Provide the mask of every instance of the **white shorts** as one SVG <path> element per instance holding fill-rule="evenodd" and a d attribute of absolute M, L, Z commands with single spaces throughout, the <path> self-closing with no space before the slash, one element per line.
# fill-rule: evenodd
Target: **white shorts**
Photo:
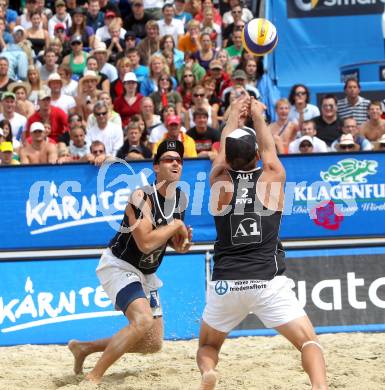
<path fill-rule="evenodd" d="M 227 333 L 233 329 L 250 313 L 254 313 L 263 323 L 268 328 L 274 328 L 287 323 L 292 320 L 300 317 L 306 315 L 295 295 L 293 290 L 294 285 L 294 281 L 282 275 L 274 277 L 271 281 L 251 280 L 235 280 L 227 281 L 223 280 L 210 282 L 207 297 L 207 303 L 203 315 L 203 320 L 211 327 L 219 331 Z"/>
<path fill-rule="evenodd" d="M 158 293 L 158 289 L 163 285 L 161 281 L 155 274 L 144 275 L 142 272 L 132 265 L 114 256 L 110 248 L 106 248 L 103 253 L 96 271 L 98 277 L 104 290 L 114 305 L 116 309 L 125 312 L 129 304 L 138 298 L 146 297 L 149 301 L 152 311 L 154 317 L 158 317 L 162 315 L 162 310 Z"/>

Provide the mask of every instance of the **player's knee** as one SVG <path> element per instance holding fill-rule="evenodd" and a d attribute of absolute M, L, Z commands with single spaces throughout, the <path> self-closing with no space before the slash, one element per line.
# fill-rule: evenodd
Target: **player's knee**
<path fill-rule="evenodd" d="M 132 321 L 131 325 L 136 328 L 137 332 L 144 336 L 147 333 L 152 329 L 154 322 L 154 321 L 153 317 L 151 313 L 140 313 L 142 314 L 136 316 L 136 318 Z"/>
<path fill-rule="evenodd" d="M 323 351 L 323 349 L 321 345 L 318 341 L 319 340 L 310 340 L 306 341 L 301 345 L 300 350 L 301 354 L 306 348 L 313 347 L 318 348 L 322 353 Z"/>
<path fill-rule="evenodd" d="M 148 353 L 153 353 L 160 352 L 162 348 L 163 344 L 163 340 L 159 338 L 154 339 L 156 340 L 152 340 L 151 346 L 150 344 L 148 348 Z"/>

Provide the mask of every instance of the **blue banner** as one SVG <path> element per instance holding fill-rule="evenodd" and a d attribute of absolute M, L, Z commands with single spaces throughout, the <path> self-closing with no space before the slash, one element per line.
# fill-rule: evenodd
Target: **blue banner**
<path fill-rule="evenodd" d="M 269 72 L 275 72 L 279 86 L 290 86 L 297 83 L 303 83 L 311 86 L 315 84 L 319 85 L 340 82 L 339 68 L 343 65 L 384 59 L 384 5 L 382 1 L 373 1 L 301 0 L 267 0 L 266 5 L 266 17 L 276 25 L 279 38 L 279 42 L 270 59 Z"/>
<path fill-rule="evenodd" d="M 131 164 L 114 164 L 101 169 L 85 164 L 54 166 L 8 167 L 0 169 L 0 179 L 3 184 L 0 189 L 1 212 L 0 250 L 29 249 L 100 247 L 106 246 L 119 227 L 130 191 L 154 180 L 151 162 L 136 162 Z M 385 209 L 385 153 L 340 154 L 336 153 L 316 156 L 285 156 L 281 158 L 287 173 L 285 208 L 281 230 L 281 239 L 295 239 L 370 236 L 385 235 L 385 224 L 379 224 Z M 186 223 L 194 228 L 194 242 L 207 242 L 216 240 L 214 222 L 208 206 L 210 191 L 209 184 L 210 160 L 187 160 L 184 165 L 180 186 L 188 195 L 189 203 L 186 213 Z"/>
<path fill-rule="evenodd" d="M 115 311 L 94 273 L 99 259 L 88 258 L 86 259 L 64 259 L 60 260 L 0 262 L 0 345 L 65 343 L 72 338 L 87 340 L 109 337 L 129 323 L 121 312 Z M 166 256 L 158 274 L 165 285 L 159 290 L 165 324 L 165 339 L 190 339 L 198 336 L 201 317 L 205 299 L 205 277 L 204 254 L 177 256 Z"/>

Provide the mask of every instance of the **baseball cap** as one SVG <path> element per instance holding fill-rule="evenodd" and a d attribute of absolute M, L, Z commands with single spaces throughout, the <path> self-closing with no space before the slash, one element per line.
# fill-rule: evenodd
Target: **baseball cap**
<path fill-rule="evenodd" d="M 78 14 L 85 15 L 85 11 L 84 8 L 80 7 L 76 7 L 73 11 L 73 15 L 76 14 Z"/>
<path fill-rule="evenodd" d="M 105 18 L 112 17 L 116 17 L 116 16 L 115 12 L 114 12 L 110 10 L 105 13 Z"/>
<path fill-rule="evenodd" d="M 124 38 L 125 40 L 129 38 L 129 37 L 133 37 L 136 38 L 136 33 L 134 31 L 130 30 L 129 30 L 127 31 L 126 32 Z"/>
<path fill-rule="evenodd" d="M 258 146 L 256 140 L 256 135 L 254 130 L 248 127 L 244 126 L 233 131 L 226 137 L 225 148 L 226 158 L 231 161 L 235 159 L 239 158 L 243 160 L 247 163 L 251 161 L 255 157 Z"/>
<path fill-rule="evenodd" d="M 174 151 L 178 153 L 183 160 L 184 151 L 184 147 L 183 143 L 177 140 L 166 140 L 162 142 L 161 142 L 154 157 L 154 164 L 158 164 L 160 159 L 163 154 L 169 151 Z"/>
<path fill-rule="evenodd" d="M 26 30 L 20 25 L 18 25 L 14 27 L 13 32 L 15 34 L 20 31 L 24 32 Z"/>
<path fill-rule="evenodd" d="M 223 68 L 222 63 L 218 60 L 212 60 L 209 65 L 209 69 L 219 69 L 223 70 Z"/>
<path fill-rule="evenodd" d="M 30 131 L 31 133 L 37 131 L 45 131 L 45 129 L 43 123 L 39 122 L 36 122 L 32 123 L 30 127 Z"/>
<path fill-rule="evenodd" d="M 127 72 L 124 76 L 123 82 L 126 82 L 131 81 L 138 82 L 137 78 L 134 72 Z"/>
<path fill-rule="evenodd" d="M 50 74 L 47 80 L 47 84 L 51 81 L 61 81 L 62 83 L 62 80 L 59 74 L 55 72 Z"/>
<path fill-rule="evenodd" d="M 177 124 L 181 124 L 181 118 L 177 115 L 169 115 L 168 117 L 167 115 L 166 121 L 166 125 Z"/>
<path fill-rule="evenodd" d="M 353 145 L 355 144 L 354 139 L 352 135 L 353 134 L 343 134 L 340 139 L 339 145 Z"/>
<path fill-rule="evenodd" d="M 246 80 L 247 78 L 245 71 L 241 69 L 237 69 L 239 70 L 235 70 L 232 75 L 232 79 L 241 79 Z"/>
<path fill-rule="evenodd" d="M 0 145 L 0 151 L 3 152 L 13 152 L 13 146 L 12 142 L 2 142 Z"/>
<path fill-rule="evenodd" d="M 70 44 L 71 42 L 71 44 L 77 42 L 81 43 L 82 41 L 82 36 L 78 35 L 73 35 L 71 38 Z"/>
<path fill-rule="evenodd" d="M 299 144 L 297 145 L 301 145 L 303 141 L 304 143 L 305 141 L 311 143 L 309 144 L 314 145 L 312 138 L 313 137 L 311 137 L 307 135 L 304 135 L 306 136 L 302 136 L 299 140 Z"/>
<path fill-rule="evenodd" d="M 5 91 L 7 92 L 3 92 L 1 96 L 1 100 L 3 100 L 7 98 L 14 98 L 12 99 L 16 100 L 16 95 L 12 92 L 11 92 Z"/>
<path fill-rule="evenodd" d="M 55 7 L 66 6 L 65 1 L 63 0 L 57 0 L 55 3 Z"/>
<path fill-rule="evenodd" d="M 105 43 L 104 42 L 101 42 L 97 43 L 93 51 L 92 50 L 92 54 L 99 52 L 107 52 L 107 48 Z"/>
<path fill-rule="evenodd" d="M 58 31 L 56 30 L 61 29 L 66 30 L 66 26 L 62 23 L 57 23 L 54 28 L 54 31 Z"/>
<path fill-rule="evenodd" d="M 47 89 L 43 89 L 39 91 L 37 95 L 38 95 L 38 99 L 41 100 L 45 100 L 43 99 L 50 98 L 51 96 L 51 92 Z"/>

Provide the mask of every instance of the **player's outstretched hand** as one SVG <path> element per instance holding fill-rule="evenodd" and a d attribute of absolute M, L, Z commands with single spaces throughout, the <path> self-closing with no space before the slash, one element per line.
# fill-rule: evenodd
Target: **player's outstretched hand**
<path fill-rule="evenodd" d="M 245 92 L 245 93 L 240 95 L 232 101 L 230 109 L 231 111 L 235 111 L 240 115 L 244 114 L 242 113 L 249 110 L 248 109 L 248 108 L 250 104 L 250 97 L 246 91 Z"/>
<path fill-rule="evenodd" d="M 190 227 L 186 227 L 183 223 L 181 227 L 177 232 L 171 239 L 172 245 L 177 253 L 186 253 L 190 248 L 192 244 L 192 228 Z"/>
<path fill-rule="evenodd" d="M 251 97 L 250 100 L 250 112 L 251 116 L 264 117 L 264 113 L 266 109 L 266 106 L 261 102 L 257 100 L 253 97 Z"/>

